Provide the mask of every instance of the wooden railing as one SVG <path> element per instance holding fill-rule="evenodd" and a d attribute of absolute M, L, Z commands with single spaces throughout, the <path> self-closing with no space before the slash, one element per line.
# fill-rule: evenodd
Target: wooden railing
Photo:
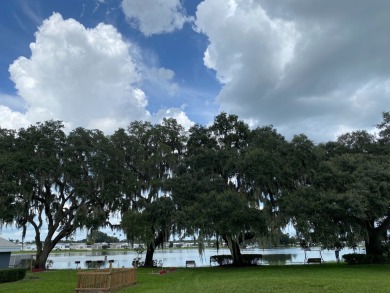
<path fill-rule="evenodd" d="M 77 273 L 77 287 L 75 290 L 76 293 L 83 292 L 97 292 L 104 291 L 109 292 L 118 289 L 136 284 L 136 268 L 122 268 L 120 269 L 98 269 L 94 271 L 80 272 Z"/>

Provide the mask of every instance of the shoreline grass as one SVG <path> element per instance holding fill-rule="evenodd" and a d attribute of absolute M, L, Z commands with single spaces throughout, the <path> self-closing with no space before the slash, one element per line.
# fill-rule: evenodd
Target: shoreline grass
<path fill-rule="evenodd" d="M 159 269 L 137 269 L 137 285 L 129 288 L 125 288 L 116 292 L 209 292 L 334 292 L 389 292 L 390 288 L 390 264 L 372 265 L 358 265 L 330 264 L 312 265 L 265 266 L 240 268 L 228 267 L 212 267 L 188 269 L 179 268 L 172 272 L 165 275 L 159 275 Z M 52 270 L 39 273 L 28 273 L 25 279 L 17 282 L 0 284 L 0 292 L 28 293 L 33 292 L 53 292 L 60 293 L 75 292 L 77 270 Z"/>

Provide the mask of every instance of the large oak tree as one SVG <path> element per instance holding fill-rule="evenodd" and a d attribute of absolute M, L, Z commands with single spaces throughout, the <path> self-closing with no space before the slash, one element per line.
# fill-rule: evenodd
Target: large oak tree
<path fill-rule="evenodd" d="M 183 152 L 185 138 L 182 126 L 178 124 L 176 120 L 172 119 L 164 119 L 162 123 L 154 125 L 149 122 L 134 122 L 130 124 L 127 133 L 127 143 L 124 150 L 126 154 L 124 167 L 127 172 L 131 171 L 136 180 L 131 181 L 134 184 L 132 189 L 128 188 L 123 200 L 122 207 L 123 220 L 121 226 L 126 233 L 129 240 L 138 240 L 143 242 L 146 246 L 145 266 L 149 267 L 153 266 L 153 257 L 155 249 L 167 241 L 175 227 L 173 219 L 174 215 L 174 206 L 170 199 L 170 194 L 165 185 L 167 180 L 175 175 Z M 161 211 L 157 212 L 160 207 Z"/>
<path fill-rule="evenodd" d="M 23 238 L 28 227 L 32 227 L 35 234 L 35 242 L 37 247 L 35 268 L 44 268 L 49 254 L 54 247 L 60 240 L 70 236 L 79 228 L 90 227 L 96 227 L 106 224 L 112 209 L 117 190 L 113 185 L 114 179 L 110 175 L 110 147 L 108 139 L 99 131 L 91 131 L 80 128 L 72 132 L 68 136 L 64 133 L 62 123 L 58 121 L 48 121 L 20 130 L 16 133 L 3 131 L 0 139 L 2 144 L 0 159 L 2 171 L 0 177 L 1 192 L 0 196 L 2 205 L 8 212 L 0 214 L 2 223 L 15 223 L 19 227 L 23 228 Z"/>
<path fill-rule="evenodd" d="M 197 124 L 191 128 L 187 146 L 187 153 L 182 165 L 180 176 L 171 182 L 172 194 L 177 205 L 182 227 L 186 230 L 188 235 L 197 234 L 201 249 L 204 238 L 224 239 L 232 255 L 233 264 L 240 266 L 243 262 L 240 246 L 245 240 L 253 239 L 266 231 L 264 217 L 254 197 L 248 191 L 243 183 L 244 174 L 240 173 L 242 156 L 247 147 L 250 133 L 248 126 L 236 116 L 222 113 L 215 118 L 213 125 L 206 127 Z"/>
<path fill-rule="evenodd" d="M 364 131 L 357 131 L 341 135 L 336 142 L 329 142 L 318 147 L 321 155 L 321 161 L 310 184 L 302 185 L 286 199 L 284 208 L 291 215 L 297 230 L 309 240 L 323 245 L 329 248 L 334 247 L 334 243 L 340 240 L 347 241 L 348 245 L 353 246 L 360 241 L 364 241 L 367 254 L 377 256 L 383 254 L 384 246 L 388 240 L 387 232 L 390 228 L 390 167 L 389 146 L 387 137 L 388 131 L 388 113 L 384 113 L 382 123 L 378 124 L 380 131 L 378 138 Z"/>

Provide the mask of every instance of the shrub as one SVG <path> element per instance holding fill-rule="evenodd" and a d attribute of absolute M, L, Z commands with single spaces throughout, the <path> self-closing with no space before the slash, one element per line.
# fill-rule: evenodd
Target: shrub
<path fill-rule="evenodd" d="M 359 254 L 353 253 L 351 254 L 346 254 L 342 256 L 347 263 L 350 264 L 363 264 L 382 263 L 389 262 L 389 260 L 387 257 L 378 255 L 373 255 Z"/>
<path fill-rule="evenodd" d="M 30 269 L 30 268 L 35 266 L 36 261 L 35 259 L 27 258 L 23 258 L 20 262 L 18 266 L 18 267 L 23 268 Z"/>
<path fill-rule="evenodd" d="M 210 263 L 215 262 L 219 264 L 220 266 L 225 265 L 232 264 L 233 260 L 231 255 L 215 255 L 210 257 Z"/>
<path fill-rule="evenodd" d="M 257 265 L 261 264 L 262 260 L 262 255 L 260 254 L 243 254 L 242 256 L 244 265 Z M 233 263 L 233 260 L 231 255 L 215 255 L 210 257 L 210 263 L 214 262 L 218 263 L 221 266 L 225 265 L 229 265 Z"/>
<path fill-rule="evenodd" d="M 14 269 L 8 269 L 0 270 L 0 283 L 11 282 L 17 281 L 22 279 L 25 277 L 27 270 L 23 268 L 18 268 Z"/>
<path fill-rule="evenodd" d="M 54 263 L 53 260 L 47 260 L 46 265 L 46 269 L 48 270 L 52 267 Z"/>

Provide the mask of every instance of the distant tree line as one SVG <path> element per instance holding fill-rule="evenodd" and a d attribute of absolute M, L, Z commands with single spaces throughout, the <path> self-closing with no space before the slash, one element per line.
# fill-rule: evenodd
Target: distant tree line
<path fill-rule="evenodd" d="M 390 112 L 384 112 L 381 123 L 377 125 L 378 132 L 375 136 L 363 130 L 344 134 L 335 141 L 315 144 L 304 134 L 296 135 L 289 142 L 270 125 L 251 129 L 235 115 L 219 114 L 211 126 L 195 125 L 187 131 L 173 119 L 164 119 L 161 124 L 140 121 L 132 122 L 127 129 L 119 129 L 110 136 L 100 131 L 78 128 L 67 134 L 61 121 L 48 121 L 17 130 L 0 129 L 0 220 L 2 225 L 14 225 L 22 229 L 23 238 L 28 226 L 35 231 L 37 267 L 44 268 L 49 254 L 57 243 L 72 236 L 78 228 L 95 231 L 104 226 L 123 229 L 129 241 L 144 243 L 146 248 L 145 266 L 152 266 L 154 250 L 167 241 L 171 235 L 195 236 L 201 253 L 206 240 L 215 239 L 217 247 L 223 242 L 229 247 L 234 264 L 240 265 L 243 260 L 240 248 L 243 243 L 253 240 L 268 246 L 283 242 L 281 231 L 287 224 L 292 223 L 301 239 L 331 248 L 338 241 L 344 241 L 351 247 L 364 240 L 367 254 L 381 255 L 385 253 L 390 225 Z M 122 217 L 120 226 L 111 225 L 110 220 L 114 214 Z M 41 234 L 42 227 L 47 227 L 48 234 Z"/>

